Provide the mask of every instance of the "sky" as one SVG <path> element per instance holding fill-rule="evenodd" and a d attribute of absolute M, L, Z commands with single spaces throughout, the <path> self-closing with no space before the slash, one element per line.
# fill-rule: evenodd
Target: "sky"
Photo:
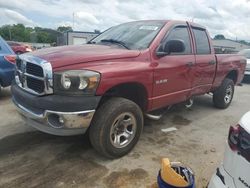
<path fill-rule="evenodd" d="M 37 26 L 55 29 L 59 26 L 70 26 L 77 31 L 92 31 L 97 29 L 102 31 L 112 26 L 129 21 L 149 19 L 169 19 L 193 21 L 202 25 L 206 26 L 211 36 L 218 34 L 223 34 L 226 38 L 250 41 L 250 0 L 186 0 L 182 1 L 178 0 L 0 0 L 0 25 L 22 23 L 27 26 Z"/>

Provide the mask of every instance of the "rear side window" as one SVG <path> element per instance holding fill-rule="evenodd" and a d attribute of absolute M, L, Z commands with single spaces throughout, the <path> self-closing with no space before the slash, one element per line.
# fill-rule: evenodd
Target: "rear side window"
<path fill-rule="evenodd" d="M 192 28 L 194 34 L 196 46 L 196 53 L 199 54 L 210 54 L 211 52 L 208 38 L 205 30 L 197 28 Z"/>
<path fill-rule="evenodd" d="M 181 40 L 183 41 L 185 45 L 185 49 L 184 52 L 178 53 L 170 53 L 173 54 L 191 54 L 191 45 L 190 41 L 189 34 L 187 26 L 178 26 L 176 27 L 172 30 L 170 32 L 165 41 L 166 42 L 170 40 Z"/>

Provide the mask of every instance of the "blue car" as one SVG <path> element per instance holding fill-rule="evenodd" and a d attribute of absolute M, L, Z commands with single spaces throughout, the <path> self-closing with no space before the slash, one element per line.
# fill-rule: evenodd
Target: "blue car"
<path fill-rule="evenodd" d="M 14 78 L 15 66 L 16 56 L 12 49 L 9 46 L 0 35 L 0 88 L 10 86 L 12 81 Z"/>

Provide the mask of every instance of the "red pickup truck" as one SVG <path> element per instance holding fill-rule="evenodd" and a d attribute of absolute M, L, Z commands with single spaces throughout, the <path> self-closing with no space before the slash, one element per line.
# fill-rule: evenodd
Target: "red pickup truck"
<path fill-rule="evenodd" d="M 24 53 L 33 51 L 31 46 L 29 45 L 16 42 L 11 41 L 7 41 L 7 42 L 14 52 L 18 55 Z"/>
<path fill-rule="evenodd" d="M 83 134 L 88 130 L 91 143 L 96 150 L 107 157 L 113 158 L 120 157 L 128 153 L 137 143 L 143 128 L 144 114 L 151 114 L 155 110 L 191 99 L 194 96 L 213 92 L 213 104 L 219 108 L 227 108 L 232 100 L 235 86 L 242 80 L 246 64 L 246 59 L 238 55 L 215 55 L 212 47 L 210 38 L 205 28 L 194 23 L 182 21 L 149 20 L 147 21 L 138 21 L 122 24 L 111 28 L 102 33 L 85 45 L 67 46 L 45 49 L 26 54 L 20 55 L 16 63 L 16 71 L 15 82 L 12 86 L 12 98 L 20 113 L 30 125 L 44 132 L 56 135 L 70 135 Z"/>

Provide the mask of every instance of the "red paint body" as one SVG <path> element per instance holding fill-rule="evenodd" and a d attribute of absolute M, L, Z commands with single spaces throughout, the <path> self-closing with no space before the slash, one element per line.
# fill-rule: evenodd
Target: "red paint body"
<path fill-rule="evenodd" d="M 217 88 L 228 74 L 234 70 L 237 72 L 237 79 L 236 84 L 242 80 L 246 64 L 244 58 L 234 54 L 230 55 L 215 55 L 210 41 L 211 54 L 201 55 L 196 55 L 196 47 L 194 41 L 194 37 L 190 27 L 193 23 L 178 21 L 166 21 L 165 25 L 158 34 L 147 50 L 130 50 L 118 48 L 116 46 L 94 45 L 90 45 L 68 46 L 52 48 L 37 51 L 31 53 L 52 63 L 53 71 L 79 69 L 86 69 L 96 71 L 101 74 L 101 80 L 96 95 L 104 95 L 106 91 L 120 84 L 127 83 L 137 83 L 143 86 L 147 92 L 148 103 L 147 104 L 147 111 L 149 111 L 184 101 L 195 95 L 202 95 Z M 180 24 L 187 24 L 189 28 L 189 32 L 192 48 L 192 55 L 169 55 L 162 57 L 157 57 L 155 52 L 161 41 L 168 31 L 174 26 Z M 163 84 L 156 84 L 156 80 L 164 80 L 165 78 L 167 82 Z M 188 67 L 187 62 L 193 62 L 193 67 Z M 216 61 L 216 64 L 209 64 L 210 61 Z"/>

